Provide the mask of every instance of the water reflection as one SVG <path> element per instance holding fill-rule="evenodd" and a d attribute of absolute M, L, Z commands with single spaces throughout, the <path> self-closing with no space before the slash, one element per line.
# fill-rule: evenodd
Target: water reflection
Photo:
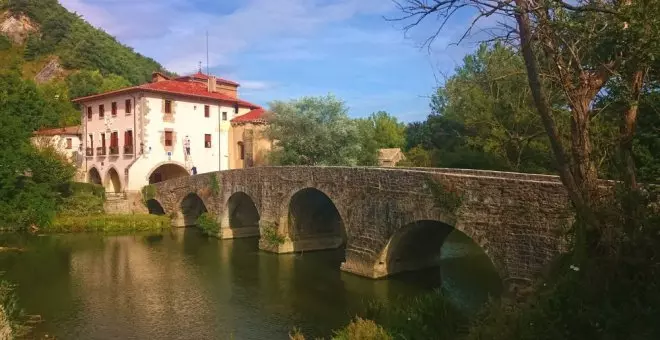
<path fill-rule="evenodd" d="M 192 339 L 287 339 L 287 333 L 294 326 L 298 326 L 311 336 L 327 336 L 334 329 L 343 325 L 352 317 L 363 312 L 369 301 L 395 301 L 402 296 L 412 296 L 443 285 L 458 304 L 468 310 L 482 303 L 489 293 L 498 293 L 498 280 L 482 256 L 474 256 L 474 249 L 464 236 L 451 234 L 443 247 L 441 267 L 410 273 L 404 273 L 387 280 L 370 280 L 339 271 L 343 250 L 277 255 L 259 251 L 257 239 L 221 240 L 203 238 L 196 229 L 178 229 L 161 234 L 125 236 L 73 235 L 38 237 L 0 236 L 0 244 L 11 244 L 26 247 L 27 252 L 0 254 L 0 268 L 7 272 L 7 278 L 19 284 L 18 294 L 28 314 L 41 314 L 46 321 L 39 325 L 39 332 L 53 334 L 62 339 L 140 339 L 163 338 Z"/>

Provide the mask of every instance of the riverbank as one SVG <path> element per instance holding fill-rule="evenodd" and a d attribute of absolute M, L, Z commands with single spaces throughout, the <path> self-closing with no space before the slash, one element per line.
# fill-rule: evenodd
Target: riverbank
<path fill-rule="evenodd" d="M 170 227 L 170 219 L 166 216 L 162 216 L 143 214 L 120 215 L 100 214 L 99 215 L 83 216 L 57 216 L 49 225 L 39 229 L 38 233 L 67 233 L 90 232 L 132 232 L 153 231 L 165 229 Z"/>

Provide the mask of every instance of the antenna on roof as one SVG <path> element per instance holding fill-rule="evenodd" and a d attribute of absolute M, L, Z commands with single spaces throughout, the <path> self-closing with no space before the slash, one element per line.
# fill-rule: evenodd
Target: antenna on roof
<path fill-rule="evenodd" d="M 198 63 L 198 72 L 201 73 L 202 73 L 202 63 L 200 60 Z"/>
<path fill-rule="evenodd" d="M 206 32 L 206 72 L 208 76 L 209 74 L 209 40 L 208 29 Z"/>

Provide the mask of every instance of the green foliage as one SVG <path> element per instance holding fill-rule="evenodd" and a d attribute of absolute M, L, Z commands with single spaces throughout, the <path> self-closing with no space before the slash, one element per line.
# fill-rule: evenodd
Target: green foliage
<path fill-rule="evenodd" d="M 330 95 L 323 97 L 306 97 L 288 102 L 275 101 L 270 104 L 270 110 L 274 113 L 265 134 L 276 143 L 269 155 L 270 164 L 279 165 L 354 165 L 358 164 L 361 152 L 360 139 L 356 125 L 347 115 L 347 110 L 343 102 Z"/>
<path fill-rule="evenodd" d="M 267 244 L 271 246 L 278 246 L 285 243 L 286 239 L 285 236 L 279 233 L 277 225 L 273 223 L 261 222 L 260 225 L 260 231 L 261 239 Z"/>
<path fill-rule="evenodd" d="M 407 151 L 405 154 L 406 159 L 399 162 L 396 166 L 405 167 L 431 167 L 432 165 L 431 153 L 420 146 L 416 146 Z"/>
<path fill-rule="evenodd" d="M 147 207 L 147 201 L 148 201 L 155 198 L 156 192 L 156 187 L 150 184 L 145 186 L 141 189 L 142 199 L 143 204 Z"/>
<path fill-rule="evenodd" d="M 425 294 L 410 300 L 395 301 L 387 305 L 379 304 L 374 304 L 370 306 L 367 316 L 380 324 L 396 339 L 459 339 L 459 336 L 464 334 L 469 324 L 469 320 L 465 314 L 453 305 L 441 290 L 436 290 L 431 293 Z"/>
<path fill-rule="evenodd" d="M 22 13 L 41 26 L 41 38 L 36 36 L 29 39 L 26 50 L 26 57 L 33 58 L 52 53 L 60 57 L 64 66 L 69 69 L 90 70 L 98 70 L 104 75 L 115 74 L 127 80 L 133 85 L 150 81 L 152 71 L 161 70 L 162 66 L 153 60 L 145 57 L 118 42 L 115 38 L 101 30 L 93 27 L 76 14 L 69 12 L 55 0 L 12 0 L 3 7 L 15 13 Z"/>
<path fill-rule="evenodd" d="M 0 279 L 0 335 L 5 339 L 10 339 L 19 338 L 26 335 L 31 328 L 26 324 L 26 316 L 23 310 L 19 307 L 17 297 L 15 293 L 15 286 L 3 279 Z"/>
<path fill-rule="evenodd" d="M 135 232 L 161 230 L 170 227 L 170 219 L 164 216 L 152 215 L 105 215 L 80 216 L 58 216 L 51 223 L 40 230 L 40 232 L 49 233 L 64 233 L 87 232 Z"/>
<path fill-rule="evenodd" d="M 217 236 L 220 230 L 220 226 L 217 220 L 217 216 L 208 212 L 206 212 L 201 214 L 197 221 L 197 225 L 206 235 L 211 236 Z"/>
<path fill-rule="evenodd" d="M 48 223 L 56 212 L 61 201 L 61 195 L 58 190 L 61 184 L 69 181 L 74 173 L 73 167 L 67 162 L 51 147 L 37 150 L 30 141 L 31 131 L 56 120 L 41 98 L 35 85 L 29 81 L 23 81 L 15 69 L 0 73 L 0 148 L 12 152 L 0 152 L 0 223 L 1 228 L 24 228 L 34 225 L 40 226 Z"/>
<path fill-rule="evenodd" d="M 105 189 L 103 186 L 91 183 L 79 182 L 67 182 L 60 185 L 58 190 L 65 198 L 73 196 L 79 194 L 90 194 L 104 201 L 105 199 Z"/>
<path fill-rule="evenodd" d="M 211 192 L 213 196 L 217 197 L 221 191 L 221 188 L 220 183 L 216 175 L 217 174 L 211 174 L 210 177 L 210 186 Z"/>
<path fill-rule="evenodd" d="M 79 192 L 64 198 L 59 213 L 60 216 L 89 216 L 103 214 L 104 212 L 104 199 L 90 192 Z"/>
<path fill-rule="evenodd" d="M 350 323 L 350 324 L 336 332 L 332 340 L 390 340 L 394 339 L 384 328 L 378 325 L 373 320 L 367 320 L 357 317 Z"/>
<path fill-rule="evenodd" d="M 2 34 L 0 34 L 0 51 L 4 51 L 9 49 L 12 47 L 12 43 L 10 39 L 6 36 Z"/>
<path fill-rule="evenodd" d="M 358 163 L 361 165 L 378 165 L 378 149 L 385 148 L 398 148 L 404 146 L 405 138 L 405 125 L 399 122 L 397 118 L 383 111 L 379 111 L 365 118 L 355 120 L 359 133 L 362 150 Z"/>
<path fill-rule="evenodd" d="M 69 94 L 70 98 L 76 98 L 119 89 L 130 86 L 130 82 L 121 76 L 114 74 L 110 74 L 104 77 L 99 70 L 83 70 L 69 75 L 66 79 L 67 86 L 69 87 Z"/>

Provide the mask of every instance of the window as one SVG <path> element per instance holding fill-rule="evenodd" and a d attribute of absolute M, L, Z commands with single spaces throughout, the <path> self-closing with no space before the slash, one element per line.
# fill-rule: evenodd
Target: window
<path fill-rule="evenodd" d="M 90 106 L 91 107 L 87 107 L 87 119 L 90 120 L 92 119 L 92 107 Z"/>
<path fill-rule="evenodd" d="M 89 134 L 89 147 L 92 148 L 94 147 L 94 141 L 93 134 Z"/>
<path fill-rule="evenodd" d="M 111 148 L 115 148 L 118 147 L 119 142 L 118 139 L 118 132 L 114 131 L 116 132 L 112 132 L 110 138 L 110 146 Z"/>
<path fill-rule="evenodd" d="M 241 161 L 242 159 L 243 161 L 245 157 L 245 153 L 244 146 L 243 142 L 238 142 L 238 149 Z"/>
<path fill-rule="evenodd" d="M 211 148 L 211 143 L 212 139 L 211 138 L 211 134 L 206 134 L 205 133 L 204 138 L 205 136 L 204 141 L 205 148 Z"/>
<path fill-rule="evenodd" d="M 66 141 L 66 149 L 72 149 L 72 138 L 67 138 Z"/>
<path fill-rule="evenodd" d="M 99 105 L 99 118 L 104 118 L 104 105 Z"/>
<path fill-rule="evenodd" d="M 124 141 L 124 145 L 127 146 L 132 147 L 133 145 L 133 137 L 132 130 L 128 130 L 126 131 L 125 132 Z"/>
<path fill-rule="evenodd" d="M 205 105 L 204 108 L 204 117 L 210 117 L 210 107 L 209 105 Z"/>
<path fill-rule="evenodd" d="M 105 133 L 101 133 L 100 136 L 101 143 L 101 147 L 105 149 L 106 146 L 106 142 Z"/>
<path fill-rule="evenodd" d="M 227 112 L 222 112 L 222 120 L 225 121 L 227 120 Z"/>
<path fill-rule="evenodd" d="M 239 110 L 239 107 L 237 102 L 234 106 L 234 110 L 235 114 L 238 114 Z"/>
<path fill-rule="evenodd" d="M 132 104 L 130 99 L 126 99 L 128 100 L 125 100 L 125 112 L 126 114 L 130 114 L 132 109 Z"/>
<path fill-rule="evenodd" d="M 172 112 L 172 101 L 170 100 L 165 100 L 164 109 L 165 114 L 171 114 Z"/>
<path fill-rule="evenodd" d="M 111 115 L 114 117 L 116 117 L 117 113 L 117 104 L 116 102 L 112 102 L 111 105 Z"/>
<path fill-rule="evenodd" d="M 171 131 L 166 131 L 164 132 L 165 138 L 165 146 L 172 146 L 173 144 L 173 132 Z"/>

